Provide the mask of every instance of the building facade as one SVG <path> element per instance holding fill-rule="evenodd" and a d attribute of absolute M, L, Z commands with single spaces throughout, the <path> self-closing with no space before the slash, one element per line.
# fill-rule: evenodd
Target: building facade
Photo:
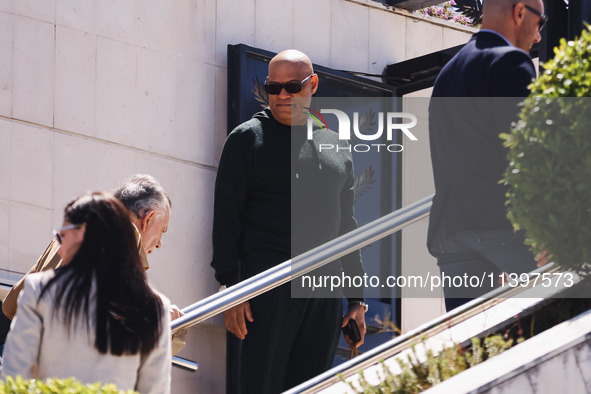
<path fill-rule="evenodd" d="M 33 265 L 51 237 L 51 230 L 60 226 L 63 206 L 73 197 L 88 190 L 109 189 L 132 173 L 149 173 L 158 178 L 171 195 L 173 206 L 169 231 L 163 237 L 164 247 L 150 256 L 149 280 L 181 308 L 216 292 L 218 287 L 210 267 L 213 189 L 218 161 L 227 132 L 227 45 L 240 43 L 274 52 L 293 47 L 307 53 L 316 64 L 341 70 L 378 74 L 388 65 L 467 42 L 473 30 L 439 20 L 389 8 L 370 0 L 215 0 L 132 0 L 123 2 L 112 0 L 75 1 L 71 0 L 0 0 L 0 190 L 0 277 L 9 286 Z M 200 363 L 196 373 L 173 369 L 173 393 L 219 393 L 225 390 L 225 331 L 220 316 L 189 330 L 186 346 L 179 355 Z M 428 142 L 404 151 L 402 177 L 403 206 L 433 192 L 428 147 Z M 402 324 L 405 331 L 443 312 L 440 300 L 403 300 Z M 424 248 L 427 223 L 423 221 L 406 230 L 402 237 L 402 258 L 433 261 Z M 420 305 L 421 315 L 414 312 Z"/>

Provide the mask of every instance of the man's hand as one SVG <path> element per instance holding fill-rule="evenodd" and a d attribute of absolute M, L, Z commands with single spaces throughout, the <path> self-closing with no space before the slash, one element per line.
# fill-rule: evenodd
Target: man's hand
<path fill-rule="evenodd" d="M 360 305 L 356 303 L 350 305 L 347 314 L 343 317 L 342 327 L 345 327 L 348 323 L 350 319 L 356 320 L 359 329 L 361 340 L 355 344 L 355 348 L 361 346 L 364 342 L 364 338 L 366 333 L 365 314 L 365 309 Z M 352 341 L 348 335 L 344 335 L 346 342 L 352 347 Z"/>
<path fill-rule="evenodd" d="M 533 257 L 536 262 L 536 267 L 541 267 L 549 263 L 551 257 L 547 249 L 545 249 Z M 509 283 L 509 278 L 507 274 L 508 273 L 503 272 L 503 278 L 499 277 L 499 286 Z"/>
<path fill-rule="evenodd" d="M 550 256 L 547 250 L 545 249 L 535 256 L 535 259 L 537 263 L 537 267 L 541 267 L 547 264 L 549 261 Z"/>
<path fill-rule="evenodd" d="M 172 354 L 173 356 L 179 353 L 180 350 L 185 346 L 186 342 L 185 337 L 188 329 L 184 329 L 179 331 L 172 335 L 171 348 L 172 346 Z M 184 315 L 184 313 L 179 309 L 177 305 L 171 304 L 170 306 L 171 320 L 174 320 Z"/>
<path fill-rule="evenodd" d="M 171 304 L 170 306 L 171 320 L 174 320 L 182 316 L 184 316 L 184 313 L 179 309 L 177 305 Z"/>
<path fill-rule="evenodd" d="M 242 340 L 245 339 L 247 332 L 246 323 L 246 319 L 250 322 L 254 321 L 250 308 L 250 303 L 247 301 L 223 312 L 223 316 L 226 328 L 229 331 Z"/>

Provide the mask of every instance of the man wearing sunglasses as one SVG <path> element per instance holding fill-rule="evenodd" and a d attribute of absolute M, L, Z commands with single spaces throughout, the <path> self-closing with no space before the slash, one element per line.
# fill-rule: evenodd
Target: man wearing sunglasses
<path fill-rule="evenodd" d="M 430 216 L 428 236 L 428 249 L 437 259 L 443 277 L 492 275 L 485 287 L 459 291 L 452 286 L 444 287 L 447 311 L 495 288 L 505 273 L 525 273 L 537 268 L 534 256 L 524 244 L 524 233 L 515 231 L 506 216 L 505 205 L 506 186 L 499 183 L 507 166 L 505 149 L 499 134 L 509 132 L 512 121 L 517 120 L 517 103 L 530 94 L 528 86 L 536 76 L 534 65 L 528 53 L 533 44 L 541 40 L 540 32 L 547 20 L 542 0 L 486 0 L 483 4 L 483 20 L 481 28 L 459 52 L 444 66 L 435 83 L 429 109 L 430 145 L 435 186 L 436 191 Z"/>
<path fill-rule="evenodd" d="M 318 78 L 308 57 L 297 50 L 286 50 L 271 59 L 265 86 L 269 99 L 269 107 L 258 113 L 230 133 L 225 143 L 216 178 L 213 232 L 213 258 L 211 264 L 222 287 L 230 286 L 288 260 L 295 255 L 335 237 L 356 227 L 353 211 L 353 176 L 350 152 L 341 152 L 332 156 L 320 155 L 314 147 L 317 138 L 334 138 L 326 142 L 342 145 L 336 133 L 328 130 L 314 132 L 314 141 L 306 141 L 307 108 L 318 87 Z M 226 329 L 241 340 L 242 354 L 240 360 L 228 360 L 228 371 L 237 361 L 241 366 L 241 379 L 232 376 L 231 380 L 239 380 L 239 388 L 227 388 L 227 392 L 254 393 L 261 394 L 282 392 L 327 370 L 332 364 L 342 325 L 355 319 L 362 339 L 351 346 L 361 345 L 366 330 L 364 317 L 366 309 L 362 296 L 347 292 L 349 303 L 348 311 L 342 320 L 342 292 L 337 293 L 337 298 L 313 298 L 309 292 L 305 298 L 292 298 L 289 282 L 223 313 Z M 364 274 L 358 250 L 341 259 L 342 269 L 350 276 Z"/>

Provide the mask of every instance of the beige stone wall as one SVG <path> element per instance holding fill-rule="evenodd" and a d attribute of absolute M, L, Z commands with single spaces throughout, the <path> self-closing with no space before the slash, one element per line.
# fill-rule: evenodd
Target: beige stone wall
<path fill-rule="evenodd" d="M 328 67 L 380 74 L 386 65 L 467 41 L 469 34 L 445 24 L 408 16 L 406 12 L 390 12 L 373 1 L 317 0 L 127 0 L 74 1 L 70 0 L 0 0 L 0 193 L 0 277 L 7 281 L 17 278 L 33 264 L 50 239 L 52 229 L 60 225 L 63 206 L 74 196 L 91 189 L 108 189 L 135 172 L 150 173 L 159 179 L 172 195 L 173 207 L 169 230 L 163 240 L 165 247 L 150 256 L 149 279 L 182 308 L 213 293 L 218 289 L 210 266 L 213 187 L 217 164 L 226 133 L 226 45 L 241 43 L 273 51 L 294 47 L 308 53 L 314 62 Z M 189 331 L 187 346 L 180 355 L 198 362 L 201 370 L 193 374 L 173 369 L 173 393 L 215 393 L 224 392 L 225 334 L 217 318 Z M 430 187 L 405 183 L 404 202 L 410 202 Z M 403 248 L 423 249 L 422 229 Z M 423 150 L 405 155 L 405 166 L 413 153 L 428 168 Z"/>

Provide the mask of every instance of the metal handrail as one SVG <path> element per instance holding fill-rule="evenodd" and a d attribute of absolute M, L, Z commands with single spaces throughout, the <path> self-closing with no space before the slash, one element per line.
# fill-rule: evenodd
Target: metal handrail
<path fill-rule="evenodd" d="M 193 372 L 198 370 L 198 365 L 196 362 L 176 356 L 172 356 L 172 364 L 177 367 Z"/>
<path fill-rule="evenodd" d="M 261 294 L 308 273 L 349 253 L 392 234 L 409 225 L 428 216 L 431 209 L 433 194 L 376 220 L 278 265 L 191 305 L 181 310 L 185 315 L 172 321 L 171 328 L 173 333 L 200 323 L 220 313 Z"/>
<path fill-rule="evenodd" d="M 309 380 L 284 392 L 284 394 L 295 394 L 314 393 L 331 386 L 357 372 L 368 368 L 399 353 L 410 346 L 416 339 L 428 337 L 452 326 L 461 321 L 466 320 L 499 303 L 504 299 L 511 298 L 528 290 L 529 287 L 516 286 L 495 289 L 480 298 L 473 299 L 465 304 L 446 313 L 408 332 L 390 340 L 376 347 Z M 531 272 L 530 277 L 546 272 L 557 272 L 558 269 L 552 262 Z M 554 289 L 554 292 L 559 292 L 559 289 Z"/>

